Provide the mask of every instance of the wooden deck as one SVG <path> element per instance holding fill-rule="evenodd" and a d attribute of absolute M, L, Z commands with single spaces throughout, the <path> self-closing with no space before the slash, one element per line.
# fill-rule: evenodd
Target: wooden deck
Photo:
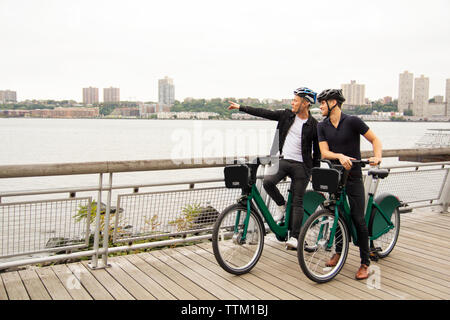
<path fill-rule="evenodd" d="M 88 268 L 86 262 L 56 265 L 42 268 L 30 267 L 25 270 L 4 272 L 0 274 L 0 300 L 51 300 L 65 300 L 69 299 L 84 300 L 99 299 L 104 300 L 159 299 L 168 300 L 175 299 L 188 300 L 241 299 L 288 300 L 297 299 L 332 300 L 343 299 L 347 300 L 360 299 L 366 300 L 419 299 L 450 299 L 450 214 L 441 214 L 428 209 L 415 211 L 401 216 L 401 231 L 397 245 L 391 255 L 384 259 L 371 264 L 372 269 L 380 271 L 378 281 L 356 281 L 354 276 L 359 264 L 359 251 L 352 245 L 346 264 L 341 272 L 334 280 L 320 285 L 310 281 L 302 272 L 298 264 L 295 251 L 286 251 L 282 244 L 269 235 L 266 239 L 263 254 L 257 265 L 250 273 L 240 276 L 234 276 L 226 272 L 216 263 L 210 242 L 187 247 L 151 251 L 146 253 L 109 258 L 110 268 L 92 271 Z"/>

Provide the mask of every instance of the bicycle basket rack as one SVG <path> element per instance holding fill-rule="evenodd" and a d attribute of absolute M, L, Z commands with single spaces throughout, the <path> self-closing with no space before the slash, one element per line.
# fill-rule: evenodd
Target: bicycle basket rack
<path fill-rule="evenodd" d="M 329 168 L 318 168 L 316 167 L 312 169 L 312 181 L 313 189 L 316 191 L 332 193 L 335 193 L 338 189 L 340 178 L 341 173 L 337 169 Z"/>
<path fill-rule="evenodd" d="M 249 186 L 251 178 L 251 169 L 246 165 L 241 164 L 237 165 L 229 165 L 224 168 L 225 184 L 226 188 L 246 188 Z"/>

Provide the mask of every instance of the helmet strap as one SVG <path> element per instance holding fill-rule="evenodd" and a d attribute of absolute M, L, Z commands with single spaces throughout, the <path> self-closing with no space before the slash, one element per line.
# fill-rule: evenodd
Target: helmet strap
<path fill-rule="evenodd" d="M 337 106 L 337 102 L 333 107 L 330 108 L 329 103 L 328 105 L 328 100 L 326 100 L 327 107 L 328 109 L 328 113 L 326 117 L 327 118 L 329 118 L 333 109 Z"/>

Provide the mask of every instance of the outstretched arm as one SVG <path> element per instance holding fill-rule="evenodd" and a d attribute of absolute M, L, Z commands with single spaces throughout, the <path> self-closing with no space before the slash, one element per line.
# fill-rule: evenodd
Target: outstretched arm
<path fill-rule="evenodd" d="M 271 120 L 275 120 L 278 121 L 283 111 L 274 111 L 261 108 L 255 108 L 247 106 L 241 106 L 235 102 L 229 101 L 230 105 L 228 108 L 230 110 L 237 109 L 243 112 L 256 116 L 264 118 Z"/>

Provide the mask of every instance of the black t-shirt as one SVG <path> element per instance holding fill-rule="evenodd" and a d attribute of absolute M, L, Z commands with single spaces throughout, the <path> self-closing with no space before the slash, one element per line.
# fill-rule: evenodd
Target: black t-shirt
<path fill-rule="evenodd" d="M 349 157 L 361 160 L 360 141 L 360 135 L 364 135 L 370 129 L 360 117 L 347 115 L 341 112 L 341 117 L 337 128 L 335 128 L 328 118 L 318 124 L 317 128 L 318 134 L 318 142 L 326 141 L 328 143 L 330 151 L 337 153 L 341 153 Z M 361 175 L 360 165 L 353 165 L 351 172 L 352 176 Z"/>

